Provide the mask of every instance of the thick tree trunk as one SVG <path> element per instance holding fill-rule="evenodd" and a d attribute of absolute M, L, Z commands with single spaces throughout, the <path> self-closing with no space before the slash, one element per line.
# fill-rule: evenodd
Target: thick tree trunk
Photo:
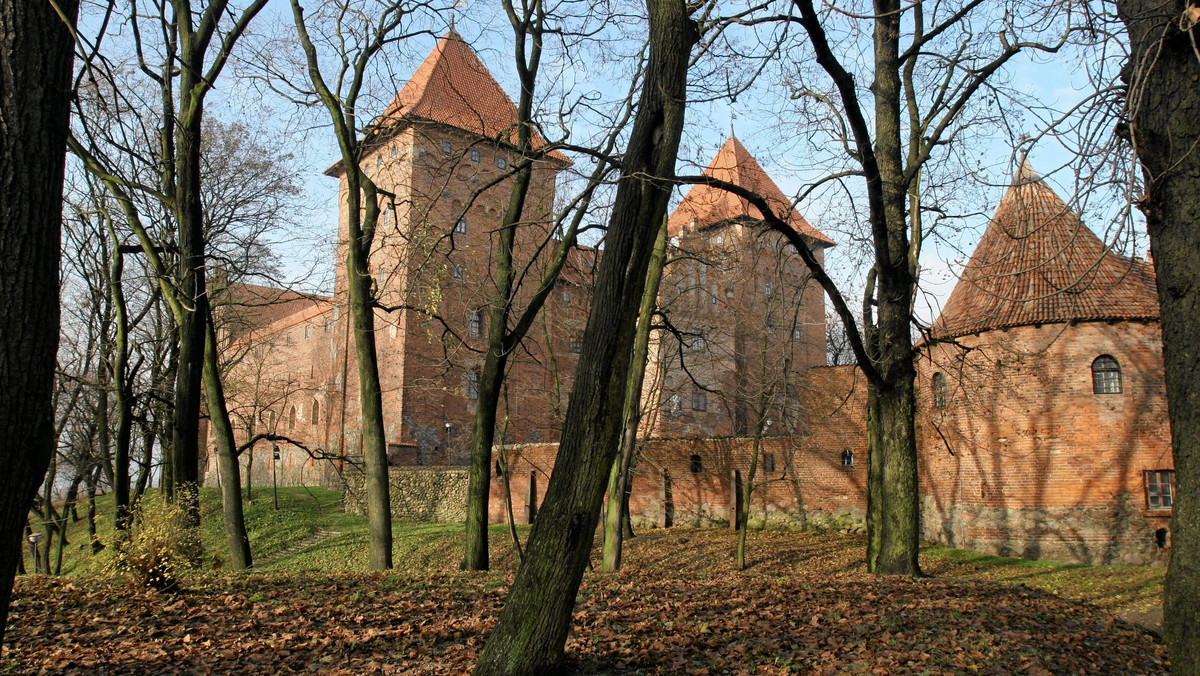
<path fill-rule="evenodd" d="M 869 433 L 869 462 L 877 463 L 877 511 L 871 525 L 879 531 L 868 537 L 878 539 L 874 559 L 874 572 L 884 574 L 919 575 L 918 556 L 920 531 L 916 441 L 914 424 L 915 402 L 913 354 L 910 324 L 914 280 L 910 270 L 907 207 L 908 192 L 905 181 L 900 117 L 902 94 L 899 57 L 901 14 L 899 0 L 875 0 L 875 79 L 871 87 L 875 99 L 876 153 L 878 165 L 877 192 L 882 216 L 885 228 L 873 227 L 878 311 L 875 333 L 876 368 L 882 381 L 875 384 L 873 429 Z"/>
<path fill-rule="evenodd" d="M 230 552 L 232 569 L 245 570 L 252 566 L 251 552 L 244 519 L 236 444 L 226 405 L 220 374 L 216 333 L 211 319 L 211 312 L 205 307 L 206 325 L 206 343 L 204 373 L 204 384 L 211 428 L 214 434 L 218 457 L 218 470 L 222 495 L 223 519 Z"/>
<path fill-rule="evenodd" d="M 21 0 L 0 0 L 0 127 L 0 225 L 0 344 L 0 467 L 4 467 L 0 487 L 0 641 L 2 645 L 14 573 L 21 554 L 21 537 L 34 495 L 48 465 L 55 444 L 52 396 L 59 321 L 59 267 L 63 174 L 74 41 L 69 30 L 50 3 Z M 59 0 L 57 6 L 73 26 L 78 8 L 77 0 Z"/>
<path fill-rule="evenodd" d="M 608 473 L 617 450 L 637 317 L 653 243 L 665 214 L 671 190 L 670 183 L 653 180 L 673 176 L 685 111 L 687 67 L 698 33 L 682 0 L 647 0 L 651 46 L 639 105 L 622 170 L 590 312 L 555 469 L 526 548 L 526 554 L 500 616 L 475 668 L 475 674 L 540 674 L 560 668 L 578 587 L 589 556 Z"/>
<path fill-rule="evenodd" d="M 640 306 L 623 416 L 624 426 L 620 451 L 613 464 L 608 483 L 607 508 L 603 534 L 603 570 L 612 572 L 620 569 L 625 532 L 624 528 L 629 524 L 628 499 L 633 455 L 636 448 L 638 430 L 641 420 L 641 399 L 649 349 L 650 329 L 666 258 L 667 227 L 665 218 L 656 239 L 647 274 L 647 279 Z"/>
<path fill-rule="evenodd" d="M 1200 675 L 1200 437 L 1200 283 L 1200 148 L 1200 92 L 1195 81 L 1200 77 L 1200 59 L 1193 50 L 1200 39 L 1200 30 L 1191 26 L 1190 35 L 1179 28 L 1182 15 L 1196 4 L 1183 0 L 1117 0 L 1118 10 L 1129 31 L 1131 60 L 1123 74 L 1129 85 L 1127 102 L 1132 139 L 1143 169 L 1146 198 L 1140 203 L 1146 217 L 1156 271 L 1161 313 L 1164 363 L 1176 481 L 1171 526 L 1171 552 L 1164 597 L 1165 637 L 1169 650 L 1173 674 Z"/>

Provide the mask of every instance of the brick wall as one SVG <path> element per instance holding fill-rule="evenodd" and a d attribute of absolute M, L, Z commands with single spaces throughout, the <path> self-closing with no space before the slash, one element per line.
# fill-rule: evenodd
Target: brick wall
<path fill-rule="evenodd" d="M 956 345 L 936 345 L 926 349 L 918 365 L 919 429 L 925 537 L 951 545 L 984 552 L 1096 563 L 1152 563 L 1164 560 L 1160 529 L 1168 529 L 1170 511 L 1147 509 L 1143 472 L 1173 469 L 1161 354 L 1161 337 L 1158 323 L 1092 322 L 1021 327 L 962 337 Z M 1122 391 L 1118 394 L 1094 394 L 1091 365 L 1100 354 L 1115 357 L 1121 366 Z M 946 385 L 944 406 L 934 406 L 933 374 L 941 373 Z"/>

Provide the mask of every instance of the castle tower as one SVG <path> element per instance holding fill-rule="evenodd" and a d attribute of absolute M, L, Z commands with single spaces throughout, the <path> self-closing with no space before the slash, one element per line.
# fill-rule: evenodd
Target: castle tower
<path fill-rule="evenodd" d="M 522 159 L 515 145 L 517 109 L 467 43 L 451 28 L 416 71 L 364 140 L 363 169 L 386 196 L 370 262 L 379 305 L 375 318 L 386 433 L 392 460 L 406 465 L 463 461 L 469 444 L 478 373 L 486 346 L 488 307 L 493 291 L 491 258 L 496 231 L 509 202 L 514 168 Z M 509 403 L 510 431 L 519 440 L 552 436 L 559 429 L 550 403 L 556 398 L 540 329 L 513 361 L 509 388 L 521 394 Z M 518 237 L 516 266 L 536 272 L 539 263 L 530 259 L 552 237 L 556 174 L 570 163 L 556 151 L 537 160 Z M 345 448 L 352 455 L 360 444 L 355 359 L 346 321 L 341 321 L 334 351 L 340 376 L 336 388 L 344 391 Z M 340 317 L 345 318 L 346 183 L 339 164 L 326 173 L 342 178 L 336 294 Z M 556 322 L 551 337 L 561 348 L 553 351 L 560 359 L 571 362 L 566 322 Z M 546 312 L 559 313 L 572 304 L 572 292 L 566 288 L 553 296 Z M 573 363 L 560 363 L 558 369 L 573 373 Z M 535 147 L 546 145 L 535 133 Z"/>
<path fill-rule="evenodd" d="M 700 184 L 693 186 L 667 221 L 671 252 L 660 291 L 660 310 L 676 332 L 658 331 L 645 389 L 646 428 L 652 436 L 673 437 L 751 435 L 762 400 L 767 402 L 766 414 L 774 426 L 766 434 L 791 434 L 803 427 L 798 379 L 808 367 L 825 364 L 824 293 L 783 237 L 763 229 L 761 213 L 744 199 L 716 187 Z M 703 173 L 759 193 L 808 242 L 820 262 L 833 241 L 807 223 L 743 145 L 731 135 Z"/>
<path fill-rule="evenodd" d="M 922 347 L 917 363 L 918 421 L 924 535 L 947 544 L 990 553 L 1093 563 L 1151 563 L 1165 555 L 1173 467 L 1167 419 L 1157 296 L 1153 271 L 1147 263 L 1113 253 L 1024 161 Z"/>

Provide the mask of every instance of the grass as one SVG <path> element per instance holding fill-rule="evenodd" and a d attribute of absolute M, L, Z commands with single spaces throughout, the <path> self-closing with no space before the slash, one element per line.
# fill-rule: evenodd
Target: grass
<path fill-rule="evenodd" d="M 271 489 L 256 488 L 254 502 L 245 504 L 245 516 L 254 559 L 261 563 L 321 530 L 341 533 L 262 566 L 263 574 L 317 571 L 337 575 L 367 571 L 367 526 L 365 518 L 342 512 L 340 493 L 320 488 L 280 487 L 278 511 L 274 507 Z M 922 568 L 934 577 L 1016 584 L 1052 593 L 1071 601 L 1089 603 L 1125 616 L 1154 613 L 1161 608 L 1164 569 L 1132 566 L 1098 566 L 1015 559 L 929 545 L 922 549 Z M 709 570 L 715 557 L 723 560 L 732 549 L 734 538 L 724 529 L 646 531 L 629 543 L 632 555 L 643 548 L 649 565 L 662 565 L 679 576 Z M 394 541 L 393 557 L 397 572 L 414 575 L 457 570 L 466 541 L 461 524 L 435 524 L 398 521 L 393 523 Z M 782 566 L 823 566 L 836 559 L 838 566 L 849 571 L 860 565 L 861 537 L 760 530 L 750 541 L 750 559 L 755 557 L 755 540 L 774 549 L 790 540 L 801 538 L 807 544 L 794 552 L 795 562 L 780 556 L 757 564 L 761 572 L 789 574 Z M 228 559 L 218 488 L 206 488 L 201 491 L 202 536 L 208 566 Z M 488 585 L 501 585 L 518 565 L 506 525 L 491 527 L 489 542 L 493 571 Z M 81 520 L 70 525 L 63 566 L 65 575 L 95 572 L 87 541 L 86 523 Z M 669 543 L 680 542 L 694 558 L 658 561 L 656 551 L 663 538 Z M 111 532 L 112 496 L 97 498 L 100 533 Z M 519 538 L 526 539 L 529 526 L 518 526 Z M 599 563 L 598 550 L 592 558 Z"/>

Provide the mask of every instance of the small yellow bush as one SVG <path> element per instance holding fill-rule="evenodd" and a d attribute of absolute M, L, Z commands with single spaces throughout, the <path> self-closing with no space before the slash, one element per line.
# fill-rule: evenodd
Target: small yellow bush
<path fill-rule="evenodd" d="M 178 588 L 181 577 L 189 568 L 193 568 L 202 556 L 199 528 L 187 525 L 186 505 L 196 496 L 196 487 L 176 488 L 176 501 L 168 502 L 160 491 L 144 494 L 132 507 L 132 516 L 128 532 L 113 532 L 113 541 L 104 543 L 110 557 L 106 567 L 110 572 L 127 576 L 135 582 L 162 591 L 172 591 Z"/>

